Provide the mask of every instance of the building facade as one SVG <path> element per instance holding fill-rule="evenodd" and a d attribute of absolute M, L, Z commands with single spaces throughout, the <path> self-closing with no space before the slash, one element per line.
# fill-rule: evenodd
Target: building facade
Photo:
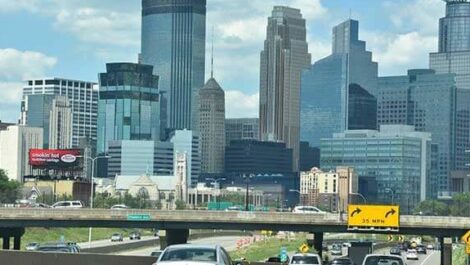
<path fill-rule="evenodd" d="M 261 174 L 268 173 L 293 173 L 292 162 L 293 155 L 292 153 L 292 149 L 286 147 L 285 143 L 266 142 L 251 140 L 240 140 L 238 141 L 232 141 L 230 145 L 226 148 L 225 157 L 225 172 L 238 174 L 249 173 Z"/>
<path fill-rule="evenodd" d="M 66 96 L 42 94 L 37 94 L 33 95 L 28 95 L 24 97 L 24 103 L 22 107 L 21 124 L 30 127 L 38 127 L 43 129 L 43 148 L 50 149 L 69 149 L 72 145 L 72 109 L 69 103 L 69 99 Z"/>
<path fill-rule="evenodd" d="M 372 53 L 366 50 L 366 42 L 359 40 L 359 22 L 354 20 L 348 20 L 333 28 L 333 43 L 331 55 L 316 62 L 307 70 L 303 72 L 301 84 L 301 140 L 309 142 L 311 146 L 319 147 L 321 138 L 331 138 L 333 133 L 341 132 L 359 125 L 364 129 L 376 129 L 374 116 L 361 116 L 361 113 L 374 113 L 372 109 L 374 105 L 372 97 L 376 97 L 378 70 L 378 64 L 372 61 Z M 361 101 L 366 104 L 362 109 Z"/>
<path fill-rule="evenodd" d="M 259 118 L 233 118 L 227 119 L 225 121 L 226 142 L 226 146 L 230 145 L 231 141 L 236 140 L 259 140 Z"/>
<path fill-rule="evenodd" d="M 0 168 L 5 170 L 10 180 L 14 180 L 19 182 L 23 182 L 23 177 L 29 175 L 33 175 L 33 173 L 38 173 L 29 164 L 29 153 L 30 149 L 39 149 L 43 148 L 43 128 L 29 127 L 18 125 L 6 127 L 6 130 L 0 131 Z"/>
<path fill-rule="evenodd" d="M 400 125 L 381 125 L 380 131 L 366 130 L 354 130 L 341 133 L 335 133 L 332 138 L 321 139 L 321 166 L 323 170 L 333 170 L 338 166 L 347 165 L 354 168 L 359 178 L 366 177 L 374 179 L 377 184 L 377 203 L 395 203 L 401 205 L 404 211 L 410 213 L 419 202 L 429 198 L 435 198 L 437 194 L 433 189 L 437 184 L 431 171 L 431 133 L 416 132 L 412 126 Z M 367 198 L 369 194 L 362 194 Z"/>
<path fill-rule="evenodd" d="M 214 78 L 210 78 L 205 85 L 199 92 L 199 124 L 201 147 L 201 173 L 224 173 L 225 139 L 225 93 Z"/>
<path fill-rule="evenodd" d="M 438 191 L 447 191 L 449 186 L 449 180 L 451 171 L 456 169 L 457 146 L 461 143 L 464 147 L 469 145 L 465 136 L 457 144 L 457 89 L 455 86 L 455 76 L 452 74 L 436 74 L 434 70 L 424 69 L 409 70 L 407 75 L 403 76 L 379 77 L 379 83 L 378 96 L 379 100 L 378 105 L 378 125 L 397 124 L 402 124 L 413 125 L 417 131 L 428 132 L 432 134 L 432 143 L 436 144 L 438 149 L 438 165 L 437 169 L 438 187 Z M 466 124 L 469 124 L 468 116 L 463 115 L 461 119 L 467 119 Z M 461 122 L 458 124 L 465 124 Z"/>
<path fill-rule="evenodd" d="M 27 82 L 23 89 L 23 98 L 29 95 L 45 94 L 54 95 L 62 95 L 67 97 L 72 110 L 72 132 L 71 136 L 72 140 L 72 147 L 75 148 L 79 146 L 79 142 L 81 138 L 87 138 L 96 141 L 97 129 L 98 97 L 98 91 L 96 83 L 84 81 L 58 78 L 45 78 L 25 81 Z M 22 105 L 24 109 L 24 101 Z M 26 119 L 22 116 L 22 120 Z"/>
<path fill-rule="evenodd" d="M 201 172 L 201 165 L 200 142 L 200 138 L 199 133 L 193 131 L 187 130 L 177 130 L 173 131 L 170 137 L 170 142 L 173 143 L 174 149 L 174 158 L 181 157 L 181 155 L 185 155 L 186 161 L 186 182 L 189 187 L 196 185 L 199 176 Z M 182 172 L 178 171 L 178 167 L 179 163 L 174 163 L 174 172 Z"/>
<path fill-rule="evenodd" d="M 142 0 L 142 38 L 141 61 L 154 67 L 153 72 L 160 77 L 160 87 L 163 92 L 168 104 L 167 112 L 163 113 L 167 118 L 167 126 L 170 130 L 179 129 L 197 130 L 198 114 L 198 104 L 197 100 L 198 90 L 204 86 L 205 68 L 206 0 Z"/>
<path fill-rule="evenodd" d="M 308 44 L 306 40 L 306 20 L 301 16 L 300 10 L 282 6 L 275 6 L 270 17 L 268 18 L 267 35 L 264 44 L 264 49 L 261 53 L 260 66 L 260 107 L 259 111 L 260 119 L 260 137 L 262 141 L 285 142 L 287 147 L 293 150 L 293 167 L 296 172 L 299 168 L 300 118 L 300 84 L 301 74 L 304 69 L 308 68 L 311 62 L 311 56 L 308 52 Z"/>
<path fill-rule="evenodd" d="M 108 63 L 106 66 L 108 72 L 99 74 L 99 81 L 100 85 L 98 111 L 98 132 L 97 153 L 104 153 L 108 151 L 108 142 L 115 140 L 148 140 L 159 141 L 161 131 L 160 114 L 160 94 L 158 86 L 158 76 L 152 74 L 152 66 L 148 65 L 129 63 Z"/>

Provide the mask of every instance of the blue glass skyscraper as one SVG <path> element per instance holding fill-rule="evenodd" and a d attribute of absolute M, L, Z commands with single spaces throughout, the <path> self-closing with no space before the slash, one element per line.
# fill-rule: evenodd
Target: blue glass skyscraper
<path fill-rule="evenodd" d="M 369 121 L 354 121 L 355 125 L 349 126 L 349 103 L 350 87 L 363 89 L 369 94 L 370 106 L 374 106 L 373 101 L 376 94 L 377 86 L 378 64 L 372 61 L 372 53 L 366 50 L 366 43 L 358 39 L 359 25 L 358 21 L 348 20 L 333 28 L 333 38 L 332 55 L 318 61 L 303 73 L 301 83 L 301 140 L 307 141 L 313 146 L 319 146 L 320 138 L 331 138 L 333 133 L 338 133 L 350 128 L 354 128 L 357 124 L 367 124 L 371 127 L 362 129 L 376 129 L 374 117 L 363 115 L 362 119 L 369 119 Z M 360 106 L 356 104 L 350 107 Z M 358 117 L 354 115 L 350 117 Z"/>
<path fill-rule="evenodd" d="M 166 116 L 168 129 L 198 129 L 198 104 L 197 100 L 198 90 L 204 86 L 205 60 L 206 1 L 207 0 L 142 0 L 142 39 L 141 62 L 146 64 L 153 65 L 155 74 L 160 77 L 160 88 L 168 98 L 167 105 L 167 113 L 161 113 Z"/>
<path fill-rule="evenodd" d="M 100 85 L 98 109 L 98 134 L 97 153 L 107 152 L 109 141 L 114 140 L 151 140 L 158 141 L 160 137 L 161 124 L 160 123 L 160 93 L 158 87 L 158 77 L 152 74 L 152 66 L 148 65 L 128 63 L 110 63 L 106 65 L 107 72 L 99 74 L 99 85 Z"/>

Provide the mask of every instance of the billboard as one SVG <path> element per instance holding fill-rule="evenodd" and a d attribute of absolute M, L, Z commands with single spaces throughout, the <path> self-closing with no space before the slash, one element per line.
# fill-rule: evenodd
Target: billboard
<path fill-rule="evenodd" d="M 77 169 L 80 165 L 78 157 L 76 157 L 80 155 L 80 149 L 30 149 L 29 156 L 29 164 L 35 168 L 56 169 L 61 169 L 65 170 L 72 169 Z"/>

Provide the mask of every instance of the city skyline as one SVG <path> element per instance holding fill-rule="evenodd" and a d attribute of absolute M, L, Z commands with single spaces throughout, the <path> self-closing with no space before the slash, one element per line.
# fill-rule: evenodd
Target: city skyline
<path fill-rule="evenodd" d="M 438 19 L 444 16 L 445 10 L 442 0 L 389 1 L 362 1 L 358 4 L 343 0 L 327 1 L 307 1 L 303 0 L 285 1 L 278 0 L 266 1 L 249 1 L 244 5 L 228 3 L 218 0 L 208 0 L 207 28 L 214 26 L 216 53 L 215 71 L 227 95 L 227 117 L 256 117 L 258 112 L 259 57 L 258 53 L 262 48 L 267 18 L 273 5 L 286 5 L 301 9 L 307 21 L 309 49 L 312 53 L 313 62 L 329 54 L 331 27 L 349 16 L 351 10 L 351 17 L 360 21 L 363 29 L 360 38 L 368 42 L 370 49 L 374 54 L 374 60 L 379 62 L 380 75 L 404 74 L 407 68 L 422 68 L 426 66 L 429 52 L 437 51 Z M 14 3 L 0 1 L 3 7 L 1 20 L 7 19 L 14 27 L 5 30 L 7 38 L 0 38 L 0 62 L 4 63 L 0 77 L 0 102 L 3 106 L 0 115 L 2 121 L 16 121 L 19 115 L 19 107 L 18 102 L 23 79 L 52 76 L 85 80 L 96 82 L 98 72 L 104 72 L 105 62 L 116 61 L 127 61 L 136 62 L 140 46 L 140 1 L 127 1 L 120 6 L 112 5 L 110 1 L 91 1 L 71 1 L 60 3 L 53 1 L 44 4 L 49 11 L 38 10 L 38 1 L 14 1 Z M 30 32 L 27 42 L 26 37 L 15 33 L 20 31 Z M 246 30 L 263 23 L 248 35 Z M 228 20 L 225 15 L 226 11 L 232 14 Z M 367 7 L 378 12 L 366 12 Z M 206 65 L 206 78 L 210 75 Z M 50 43 L 48 36 L 55 40 Z M 35 32 L 29 31 L 34 26 Z M 119 19 L 121 15 L 126 19 Z"/>

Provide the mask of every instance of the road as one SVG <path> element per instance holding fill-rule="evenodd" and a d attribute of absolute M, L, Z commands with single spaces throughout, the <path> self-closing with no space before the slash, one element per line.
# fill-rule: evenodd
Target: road
<path fill-rule="evenodd" d="M 101 240 L 93 241 L 91 242 L 91 246 L 92 248 L 110 246 L 115 245 L 126 244 L 133 241 L 128 238 L 130 237 L 124 237 L 122 242 L 111 242 L 110 239 Z M 83 243 L 78 243 L 79 247 L 83 249 L 85 249 L 89 248 L 89 246 L 88 242 L 81 242 Z M 156 237 L 152 236 L 143 236 L 141 240 L 149 240 L 156 239 Z"/>
<path fill-rule="evenodd" d="M 227 251 L 231 251 L 235 249 L 236 249 L 236 241 L 244 237 L 236 236 L 220 236 L 222 237 L 217 237 L 197 239 L 189 241 L 189 243 L 196 244 L 216 244 L 220 245 L 226 249 Z M 127 251 L 116 253 L 114 253 L 118 255 L 139 256 L 150 256 L 150 253 L 155 250 L 159 250 L 161 248 L 157 247 L 148 247 L 150 248 L 146 248 L 140 249 Z"/>
<path fill-rule="evenodd" d="M 407 265 L 433 265 L 440 264 L 440 251 L 434 250 L 428 250 L 426 255 L 422 254 L 419 254 L 419 260 L 406 260 L 406 252 L 402 251 L 402 256 L 405 261 Z M 378 251 L 375 253 L 382 254 L 389 254 L 389 249 L 382 249 Z"/>

